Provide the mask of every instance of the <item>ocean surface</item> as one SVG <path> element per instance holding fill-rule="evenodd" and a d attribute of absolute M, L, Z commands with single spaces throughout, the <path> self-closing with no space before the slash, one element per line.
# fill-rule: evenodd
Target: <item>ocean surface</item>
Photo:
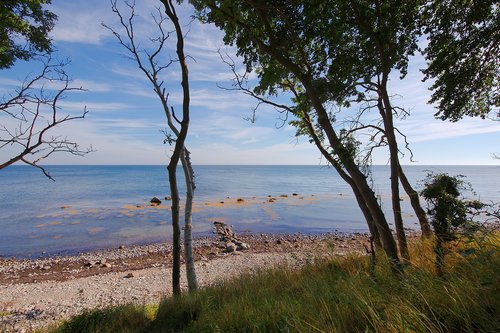
<path fill-rule="evenodd" d="M 80 251 L 169 240 L 171 236 L 170 202 L 163 200 L 169 193 L 167 172 L 165 166 L 47 166 L 55 182 L 50 181 L 38 170 L 28 166 L 12 166 L 0 171 L 0 256 L 32 257 L 76 253 Z M 237 233 L 258 233 L 265 232 L 280 233 L 367 232 L 367 227 L 350 189 L 331 168 L 324 166 L 195 166 L 196 185 L 193 219 L 195 235 L 206 235 L 212 232 L 214 221 L 223 221 L 233 226 Z M 405 170 L 409 179 L 419 191 L 422 187 L 422 181 L 428 172 L 465 175 L 482 201 L 500 202 L 500 166 L 406 166 Z M 389 221 L 391 220 L 389 189 L 389 166 L 373 166 L 372 171 L 373 187 L 380 200 Z M 402 195 L 405 226 L 411 228 L 418 227 L 406 195 Z M 154 195 L 163 201 L 160 206 L 150 207 L 149 202 Z M 276 202 L 269 203 L 269 196 L 276 197 Z M 183 196 L 185 187 L 180 184 L 180 191 Z M 178 180 L 183 181 L 183 175 L 180 171 Z"/>

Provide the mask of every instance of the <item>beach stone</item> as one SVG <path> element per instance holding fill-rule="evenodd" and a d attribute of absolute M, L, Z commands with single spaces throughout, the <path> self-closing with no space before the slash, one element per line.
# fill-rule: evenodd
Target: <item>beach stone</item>
<path fill-rule="evenodd" d="M 50 270 L 51 268 L 51 266 L 46 265 L 45 267 L 44 265 L 42 269 L 45 270 Z"/>
<path fill-rule="evenodd" d="M 104 258 L 102 259 L 97 263 L 101 264 L 105 264 L 107 260 Z"/>
<path fill-rule="evenodd" d="M 250 249 L 250 245 L 246 243 L 242 242 L 239 244 L 238 245 L 237 250 L 239 251 L 243 250 L 247 250 Z"/>
<path fill-rule="evenodd" d="M 241 198 L 239 198 L 238 197 L 237 202 L 244 202 L 245 200 Z"/>
<path fill-rule="evenodd" d="M 129 273 L 124 277 L 127 278 L 133 278 L 134 276 L 134 274 L 133 273 Z"/>
<path fill-rule="evenodd" d="M 156 197 L 153 197 L 150 201 L 151 204 L 154 205 L 159 205 L 161 204 L 161 200 Z"/>
<path fill-rule="evenodd" d="M 237 249 L 237 245 L 231 242 L 230 242 L 226 244 L 226 250 L 228 253 L 235 252 Z"/>
<path fill-rule="evenodd" d="M 109 263 L 105 263 L 101 265 L 101 267 L 106 268 L 110 268 L 113 266 Z"/>
<path fill-rule="evenodd" d="M 292 193 L 292 196 L 298 196 L 298 193 Z"/>

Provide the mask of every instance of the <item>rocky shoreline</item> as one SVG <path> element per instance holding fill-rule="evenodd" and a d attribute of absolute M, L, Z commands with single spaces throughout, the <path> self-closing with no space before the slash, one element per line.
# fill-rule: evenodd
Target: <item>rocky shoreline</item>
<path fill-rule="evenodd" d="M 133 302 L 141 304 L 151 304 L 170 294 L 171 274 L 171 246 L 164 244 L 150 244 L 83 253 L 73 256 L 18 260 L 14 259 L 0 259 L 0 332 L 28 332 L 90 309 Z M 368 235 L 332 233 L 315 235 L 305 235 L 300 233 L 285 235 L 261 234 L 236 236 L 229 234 L 224 237 L 220 234 L 216 237 L 208 237 L 194 240 L 194 253 L 198 278 L 200 286 L 206 286 L 250 272 L 279 265 L 297 267 L 319 256 L 336 255 L 343 255 L 354 251 L 365 252 L 365 247 L 369 244 Z M 187 286 L 183 277 L 183 288 Z"/>

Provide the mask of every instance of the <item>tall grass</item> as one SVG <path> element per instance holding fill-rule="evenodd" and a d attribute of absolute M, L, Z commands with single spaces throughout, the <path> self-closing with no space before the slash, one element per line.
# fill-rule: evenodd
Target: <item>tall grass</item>
<path fill-rule="evenodd" d="M 59 327 L 54 332 L 296 332 L 500 332 L 500 259 L 497 234 L 488 245 L 467 244 L 475 250 L 461 246 L 447 256 L 445 274 L 439 277 L 435 272 L 431 241 L 417 241 L 412 244 L 411 250 L 413 259 L 399 276 L 393 273 L 387 260 L 380 253 L 375 270 L 371 270 L 368 259 L 360 256 L 330 260 L 306 266 L 300 270 L 274 269 L 246 276 L 183 296 L 179 299 L 169 298 L 161 303 L 154 319 L 149 319 L 143 308 L 130 306 L 92 312 L 75 318 Z"/>

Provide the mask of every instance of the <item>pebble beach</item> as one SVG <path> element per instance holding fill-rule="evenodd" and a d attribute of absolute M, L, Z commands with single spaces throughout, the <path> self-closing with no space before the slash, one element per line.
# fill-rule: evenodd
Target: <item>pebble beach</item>
<path fill-rule="evenodd" d="M 29 332 L 60 322 L 65 319 L 91 309 L 129 303 L 144 304 L 154 304 L 171 294 L 171 246 L 167 244 L 149 244 L 82 253 L 71 256 L 36 259 L 0 259 L 0 332 Z M 369 243 L 367 234 L 336 234 L 306 235 L 299 233 L 287 235 L 257 234 L 237 237 L 249 247 L 238 251 L 228 252 L 226 243 L 218 236 L 195 239 L 194 249 L 197 277 L 201 288 L 246 274 L 274 267 L 298 268 L 307 263 L 326 256 L 341 256 L 354 252 L 365 253 Z M 181 276 L 182 288 L 187 289 L 186 276 Z"/>

